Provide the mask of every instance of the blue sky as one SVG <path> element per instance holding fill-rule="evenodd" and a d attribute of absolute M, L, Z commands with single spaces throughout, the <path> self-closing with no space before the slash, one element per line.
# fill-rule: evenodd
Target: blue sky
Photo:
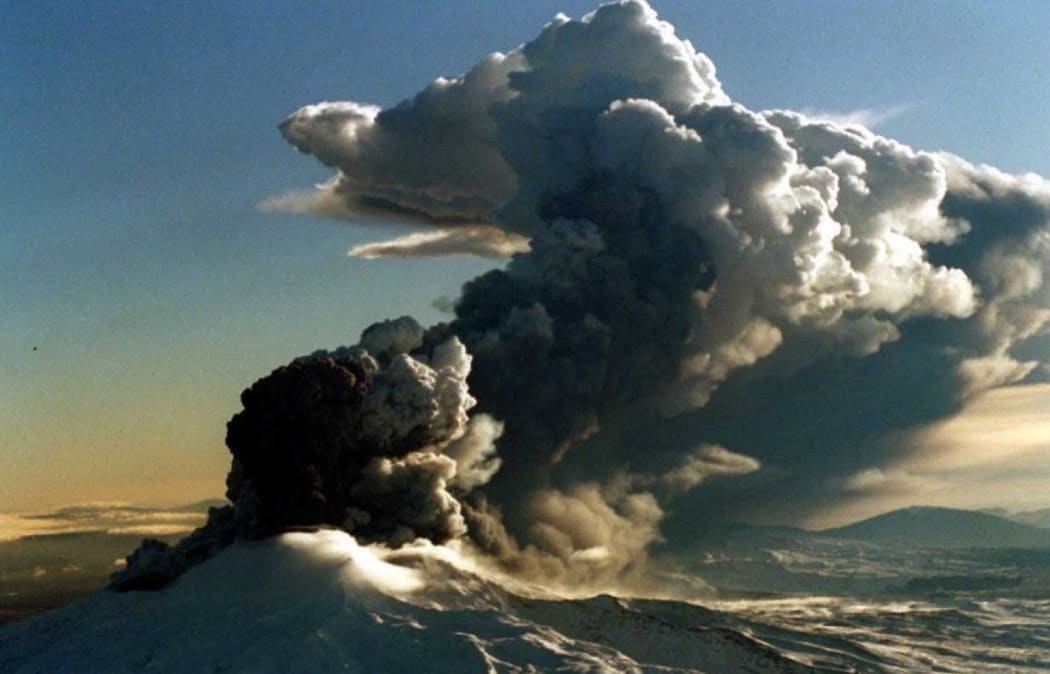
<path fill-rule="evenodd" d="M 227 418 L 239 407 L 237 395 L 250 382 L 298 354 L 354 341 L 361 328 L 378 319 L 411 313 L 425 323 L 441 318 L 430 304 L 493 263 L 474 259 L 368 261 L 346 258 L 349 247 L 378 238 L 379 225 L 352 225 L 259 211 L 254 206 L 265 197 L 325 180 L 330 173 L 283 142 L 275 125 L 301 105 L 323 100 L 355 99 L 390 106 L 439 75 L 458 75 L 489 51 L 510 49 L 533 37 L 558 10 L 577 17 L 594 7 L 586 2 L 523 3 L 409 2 L 221 3 L 5 2 L 0 34 L 0 449 L 0 510 L 49 506 L 77 500 L 116 498 L 158 503 L 186 502 L 220 493 L 228 457 L 222 443 Z M 751 108 L 785 107 L 828 112 L 894 112 L 878 130 L 921 149 L 943 149 L 1014 172 L 1050 173 L 1050 57 L 1044 48 L 1050 5 L 1036 1 L 1003 3 L 658 2 L 655 9 L 715 62 L 727 94 Z"/>

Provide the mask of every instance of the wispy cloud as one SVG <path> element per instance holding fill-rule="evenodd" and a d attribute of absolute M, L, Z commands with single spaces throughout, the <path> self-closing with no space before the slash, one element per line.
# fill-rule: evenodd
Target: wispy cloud
<path fill-rule="evenodd" d="M 860 126 L 870 129 L 874 129 L 884 124 L 899 118 L 917 109 L 919 105 L 915 103 L 905 103 L 896 105 L 857 109 L 848 111 L 841 111 L 821 110 L 808 108 L 801 111 L 803 115 L 813 120 L 830 122 L 842 126 Z"/>
<path fill-rule="evenodd" d="M 116 535 L 121 534 L 148 536 L 165 536 L 189 532 L 203 523 L 209 506 L 219 502 L 207 502 L 171 509 L 145 507 L 121 502 L 75 504 L 46 512 L 0 513 L 0 541 L 12 540 L 28 536 L 97 532 Z"/>
<path fill-rule="evenodd" d="M 356 246 L 349 251 L 349 256 L 370 259 L 388 257 L 412 258 L 457 255 L 472 255 L 491 258 L 507 258 L 516 253 L 525 252 L 529 249 L 529 238 L 506 232 L 494 227 L 478 225 L 413 233 L 395 239 Z"/>
<path fill-rule="evenodd" d="M 316 185 L 314 189 L 292 191 L 266 198 L 256 205 L 259 210 L 271 212 L 281 212 L 296 215 L 306 215 L 333 219 L 352 220 L 362 215 L 351 210 L 344 199 L 336 193 L 334 180 L 322 184 Z"/>
<path fill-rule="evenodd" d="M 698 486 L 709 479 L 716 477 L 749 474 L 762 468 L 760 462 L 751 457 L 730 451 L 721 446 L 708 444 L 702 446 L 685 456 L 678 467 L 664 474 L 661 479 L 665 485 L 675 491 L 688 491 Z"/>
<path fill-rule="evenodd" d="M 368 243 L 354 247 L 349 252 L 349 256 L 370 259 L 390 257 L 415 258 L 456 255 L 470 255 L 492 258 L 507 258 L 516 253 L 528 251 L 529 238 L 487 224 L 462 221 L 436 219 L 419 212 L 394 208 L 389 204 L 359 199 L 352 200 L 339 193 L 337 181 L 329 181 L 309 190 L 295 191 L 267 198 L 256 206 L 261 210 L 349 221 L 411 223 L 434 226 L 432 229 L 412 233 L 389 240 Z"/>
<path fill-rule="evenodd" d="M 857 472 L 847 477 L 841 484 L 841 488 L 847 493 L 865 496 L 907 495 L 912 496 L 930 489 L 933 484 L 930 479 L 909 473 L 903 470 L 872 467 Z"/>
<path fill-rule="evenodd" d="M 1045 457 L 1050 449 L 1050 384 L 1036 384 L 995 389 L 977 398 L 957 416 L 928 428 L 913 439 L 918 451 L 901 463 L 902 468 L 915 472 L 954 472 L 970 470 L 987 471 L 1025 466 L 1047 472 Z"/>

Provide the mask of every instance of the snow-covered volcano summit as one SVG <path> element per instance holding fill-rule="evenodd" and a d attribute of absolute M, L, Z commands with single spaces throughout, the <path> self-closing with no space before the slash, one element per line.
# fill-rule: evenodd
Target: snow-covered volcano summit
<path fill-rule="evenodd" d="M 347 533 L 325 530 L 312 533 L 290 533 L 256 543 L 238 543 L 185 575 L 165 590 L 154 592 L 102 593 L 70 608 L 0 630 L 0 670 L 13 673 L 222 672 L 456 672 L 782 672 L 811 671 L 809 667 L 725 624 L 722 614 L 682 603 L 620 600 L 605 595 L 583 600 L 524 598 L 474 572 L 450 549 L 437 546 L 396 550 L 360 546 Z"/>

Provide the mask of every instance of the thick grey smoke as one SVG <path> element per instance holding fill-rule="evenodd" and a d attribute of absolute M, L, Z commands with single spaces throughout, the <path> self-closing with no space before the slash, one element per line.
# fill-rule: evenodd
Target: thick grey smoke
<path fill-rule="evenodd" d="M 530 243 L 504 266 L 466 283 L 449 322 L 423 330 L 405 319 L 368 329 L 360 345 L 302 361 L 363 371 L 370 387 L 352 404 L 353 432 L 334 426 L 356 458 L 336 505 L 352 509 L 345 525 L 371 539 L 400 542 L 415 534 L 445 539 L 466 530 L 480 548 L 509 568 L 565 578 L 621 578 L 637 570 L 649 545 L 693 526 L 710 514 L 760 516 L 774 504 L 796 516 L 842 495 L 847 476 L 874 469 L 901 449 L 884 438 L 949 415 L 974 393 L 1030 377 L 1038 363 L 1021 355 L 1050 322 L 1050 291 L 1044 283 L 1050 254 L 1050 186 L 1040 178 L 1012 176 L 947 155 L 921 152 L 856 126 L 817 121 L 789 111 L 751 111 L 728 98 L 710 61 L 639 0 L 605 5 L 579 21 L 559 15 L 532 41 L 506 54 L 493 53 L 461 77 L 439 79 L 413 98 L 386 110 L 351 101 L 304 106 L 280 126 L 289 143 L 339 171 L 315 192 L 270 200 L 271 207 L 329 215 L 381 217 L 420 223 L 423 233 L 358 249 L 357 255 L 506 254 Z M 273 495 L 243 470 L 254 442 L 233 448 L 236 511 L 264 512 Z"/>
<path fill-rule="evenodd" d="M 344 528 L 362 542 L 381 542 L 395 546 L 423 537 L 440 544 L 467 533 L 461 505 L 450 489 L 464 494 L 487 480 L 500 464 L 492 446 L 502 427 L 484 414 L 469 420 L 468 411 L 476 404 L 465 386 L 472 359 L 455 336 L 421 353 L 423 329 L 409 317 L 374 324 L 363 333 L 357 345 L 332 352 L 318 352 L 290 363 L 256 382 L 241 395 L 244 408 L 229 421 L 226 442 L 233 456 L 225 494 L 233 506 L 210 511 L 208 524 L 173 549 L 151 540 L 128 559 L 127 568 L 114 579 L 118 589 L 157 587 L 237 538 L 261 538 L 295 527 L 324 525 Z"/>
<path fill-rule="evenodd" d="M 433 349 L 428 357 L 407 355 L 407 350 L 419 346 L 422 330 L 413 320 L 405 318 L 378 324 L 365 331 L 353 355 L 330 356 L 320 353 L 281 368 L 252 386 L 242 397 L 245 408 L 228 423 L 227 443 L 234 457 L 227 492 L 245 531 L 265 536 L 290 525 L 327 524 L 341 526 L 363 540 L 408 541 L 420 536 L 440 542 L 462 535 L 464 526 L 458 502 L 444 489 L 457 470 L 455 461 L 440 453 L 443 448 L 466 433 L 467 411 L 476 403 L 465 388 L 471 360 L 455 337 Z"/>

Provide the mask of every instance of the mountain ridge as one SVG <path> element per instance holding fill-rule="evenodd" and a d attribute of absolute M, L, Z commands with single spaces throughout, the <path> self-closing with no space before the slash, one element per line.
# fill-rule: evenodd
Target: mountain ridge
<path fill-rule="evenodd" d="M 911 548 L 938 548 L 949 549 L 972 548 L 1050 548 L 1050 530 L 1014 521 L 992 513 L 933 506 L 912 506 L 887 512 L 846 525 L 812 532 L 824 536 Z"/>
<path fill-rule="evenodd" d="M 1006 518 L 1012 521 L 1041 528 L 1050 528 L 1050 508 L 1043 508 L 1034 510 L 1015 512 L 1005 515 Z"/>

